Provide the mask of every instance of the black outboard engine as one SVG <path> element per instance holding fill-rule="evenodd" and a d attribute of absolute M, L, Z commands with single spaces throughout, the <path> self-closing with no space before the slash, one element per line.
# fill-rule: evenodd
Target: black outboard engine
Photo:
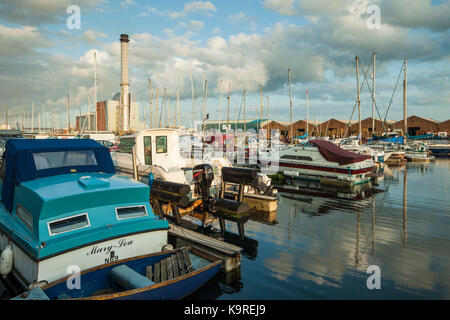
<path fill-rule="evenodd" d="M 215 207 L 215 199 L 210 196 L 210 189 L 212 182 L 214 179 L 214 174 L 212 166 L 208 164 L 201 164 L 193 167 L 193 178 L 194 182 L 203 201 L 203 213 L 209 212 L 214 213 L 217 211 Z"/>

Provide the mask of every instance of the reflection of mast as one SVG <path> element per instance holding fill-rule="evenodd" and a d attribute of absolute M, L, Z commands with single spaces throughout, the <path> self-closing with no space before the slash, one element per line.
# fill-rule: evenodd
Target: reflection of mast
<path fill-rule="evenodd" d="M 375 256 L 375 217 L 376 213 L 375 204 L 375 196 L 373 196 L 372 199 L 372 256 Z"/>
<path fill-rule="evenodd" d="M 407 171 L 405 167 L 403 178 L 404 176 L 403 183 L 403 246 L 406 247 L 407 241 Z"/>
<path fill-rule="evenodd" d="M 359 206 L 358 208 L 357 229 L 357 233 L 355 251 L 355 268 L 358 268 L 359 260 L 359 251 L 360 233 L 360 226 L 361 214 L 361 210 Z"/>

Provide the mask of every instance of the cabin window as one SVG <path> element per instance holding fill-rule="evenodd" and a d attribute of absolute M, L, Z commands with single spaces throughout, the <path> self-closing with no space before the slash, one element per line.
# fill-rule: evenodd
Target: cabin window
<path fill-rule="evenodd" d="M 143 204 L 142 206 L 134 206 L 128 207 L 116 208 L 116 212 L 117 218 L 118 220 L 134 218 L 139 217 L 147 216 L 147 212 L 146 208 Z"/>
<path fill-rule="evenodd" d="M 167 136 L 157 136 L 156 139 L 156 152 L 159 153 L 167 153 Z"/>
<path fill-rule="evenodd" d="M 90 226 L 90 224 L 87 213 L 82 214 L 78 215 L 53 221 L 48 223 L 48 226 L 50 235 L 55 235 L 75 230 L 83 228 Z"/>
<path fill-rule="evenodd" d="M 32 231 L 33 229 L 33 218 L 31 214 L 22 206 L 19 203 L 17 206 L 16 213 L 17 215 L 24 224 Z"/>
<path fill-rule="evenodd" d="M 120 141 L 117 151 L 119 152 L 126 153 L 132 153 L 132 149 L 135 144 L 135 140 L 134 137 L 130 137 L 128 138 L 121 138 Z"/>
<path fill-rule="evenodd" d="M 33 153 L 33 157 L 35 164 L 37 170 L 41 170 L 46 169 L 63 167 L 84 166 L 88 166 L 97 165 L 96 157 L 92 150 L 84 150 L 82 151 L 69 151 L 47 152 Z"/>
<path fill-rule="evenodd" d="M 284 155 L 280 158 L 282 159 L 295 160 L 312 161 L 312 158 L 307 156 L 288 155 Z"/>
<path fill-rule="evenodd" d="M 152 156 L 151 141 L 151 137 L 149 136 L 145 136 L 144 139 L 144 151 L 145 161 L 145 165 L 152 165 Z"/>

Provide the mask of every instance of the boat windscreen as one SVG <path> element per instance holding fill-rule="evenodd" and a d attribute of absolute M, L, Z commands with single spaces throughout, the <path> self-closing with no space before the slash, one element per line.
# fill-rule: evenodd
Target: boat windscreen
<path fill-rule="evenodd" d="M 96 157 L 92 150 L 77 150 L 75 151 L 63 151 L 43 152 L 33 153 L 33 157 L 37 171 L 38 170 L 66 167 L 83 166 L 88 166 L 97 165 Z"/>

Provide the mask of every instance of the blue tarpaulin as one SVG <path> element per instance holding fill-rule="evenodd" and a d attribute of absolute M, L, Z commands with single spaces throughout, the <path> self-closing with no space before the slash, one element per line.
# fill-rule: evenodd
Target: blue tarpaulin
<path fill-rule="evenodd" d="M 3 156 L 3 164 L 5 172 L 2 191 L 2 201 L 8 211 L 12 211 L 15 185 L 28 181 L 40 178 L 76 172 L 96 172 L 115 173 L 115 169 L 110 154 L 109 149 L 90 139 L 44 139 L 40 140 L 22 139 L 10 139 L 6 144 Z M 93 153 L 96 159 L 87 165 L 82 165 L 78 164 L 67 166 L 52 166 L 38 170 L 35 160 L 34 155 L 39 154 L 62 152 L 67 151 L 80 151 Z"/>

